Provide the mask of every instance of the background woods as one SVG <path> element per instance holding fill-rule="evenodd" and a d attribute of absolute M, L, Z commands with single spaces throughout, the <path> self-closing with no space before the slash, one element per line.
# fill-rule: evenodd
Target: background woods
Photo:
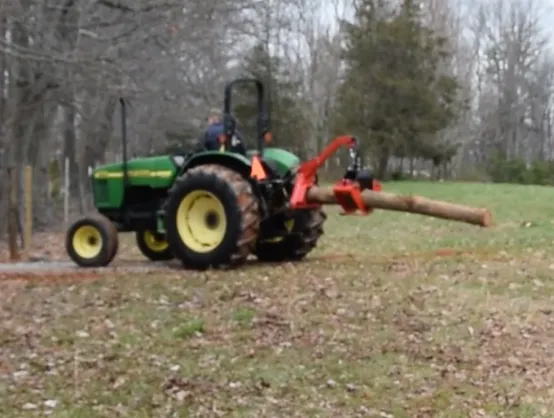
<path fill-rule="evenodd" d="M 23 166 L 33 166 L 34 226 L 39 229 L 62 221 L 64 163 L 68 163 L 72 212 L 90 210 L 89 167 L 120 158 L 118 97 L 130 98 L 129 131 L 131 156 L 164 153 L 174 147 L 189 147 L 203 131 L 207 108 L 221 106 L 224 83 L 237 75 L 253 75 L 266 82 L 275 140 L 307 158 L 317 152 L 335 133 L 353 133 L 361 139 L 367 162 L 381 178 L 417 176 L 551 184 L 554 180 L 553 112 L 554 62 L 551 50 L 552 42 L 540 18 L 550 12 L 537 0 L 443 1 L 341 0 L 195 0 L 183 1 L 117 0 L 8 0 L 0 3 L 0 114 L 0 163 L 3 171 L 13 166 L 17 185 L 23 184 Z M 253 92 L 241 89 L 236 96 L 236 112 L 242 132 L 251 137 L 255 125 Z M 7 187 L 0 190 L 0 204 L 6 213 Z M 21 211 L 22 202 L 20 185 L 17 195 Z"/>

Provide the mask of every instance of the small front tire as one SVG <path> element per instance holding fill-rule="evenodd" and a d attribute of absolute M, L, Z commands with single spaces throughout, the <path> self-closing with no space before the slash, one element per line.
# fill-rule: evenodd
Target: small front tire
<path fill-rule="evenodd" d="M 136 240 L 137 246 L 143 255 L 151 261 L 167 261 L 173 259 L 174 257 L 165 238 L 158 236 L 155 232 L 147 230 L 140 230 L 136 232 Z"/>
<path fill-rule="evenodd" d="M 102 215 L 97 214 L 92 216 L 80 219 L 73 224 L 68 230 L 66 234 L 66 250 L 71 260 L 81 267 L 86 267 L 90 268 L 99 267 L 104 267 L 110 264 L 117 252 L 118 248 L 118 233 L 116 227 L 109 219 Z"/>

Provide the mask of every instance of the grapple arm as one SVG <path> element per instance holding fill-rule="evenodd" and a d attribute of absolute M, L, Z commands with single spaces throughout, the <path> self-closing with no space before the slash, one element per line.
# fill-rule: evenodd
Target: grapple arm
<path fill-rule="evenodd" d="M 318 207 L 322 203 L 316 202 L 311 202 L 307 200 L 307 193 L 309 189 L 315 185 L 317 171 L 324 163 L 329 158 L 342 146 L 346 147 L 353 151 L 350 156 L 353 158 L 353 164 L 348 168 L 347 173 L 344 178 L 335 183 L 333 190 L 337 203 L 342 207 L 344 214 L 353 214 L 359 210 L 362 214 L 367 214 L 372 210 L 365 206 L 361 198 L 361 189 L 360 184 L 356 179 L 357 170 L 359 170 L 359 158 L 357 150 L 357 139 L 351 136 L 339 136 L 329 143 L 323 151 L 318 155 L 310 160 L 301 164 L 297 171 L 290 200 L 290 205 L 292 209 Z M 376 182 L 372 181 L 371 190 L 381 190 L 380 185 Z"/>

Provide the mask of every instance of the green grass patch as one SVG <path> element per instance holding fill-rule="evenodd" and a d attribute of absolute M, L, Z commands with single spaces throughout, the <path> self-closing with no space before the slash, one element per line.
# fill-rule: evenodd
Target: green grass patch
<path fill-rule="evenodd" d="M 173 336 L 180 339 L 184 339 L 192 337 L 201 335 L 204 331 L 204 321 L 200 318 L 195 318 L 190 320 L 189 320 L 173 329 Z"/>
<path fill-rule="evenodd" d="M 554 236 L 552 200 L 554 190 L 548 187 L 459 183 L 402 182 L 383 185 L 387 192 L 418 195 L 491 209 L 496 225 L 488 229 L 407 214 L 379 211 L 368 217 L 342 217 L 331 207 L 324 237 L 306 262 L 275 265 L 249 265 L 238 271 L 149 273 L 53 286 L 42 283 L 12 287 L 2 281 L 0 380 L 0 417 L 155 417 L 159 416 L 224 417 L 491 417 L 522 418 L 554 416 L 554 357 L 554 291 L 552 251 Z"/>

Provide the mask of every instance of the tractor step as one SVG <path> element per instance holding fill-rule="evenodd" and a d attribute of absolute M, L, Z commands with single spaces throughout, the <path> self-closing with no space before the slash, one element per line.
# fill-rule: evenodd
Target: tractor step
<path fill-rule="evenodd" d="M 164 234 L 166 233 L 165 226 L 165 211 L 163 210 L 158 210 L 156 213 L 156 228 L 158 233 Z"/>

